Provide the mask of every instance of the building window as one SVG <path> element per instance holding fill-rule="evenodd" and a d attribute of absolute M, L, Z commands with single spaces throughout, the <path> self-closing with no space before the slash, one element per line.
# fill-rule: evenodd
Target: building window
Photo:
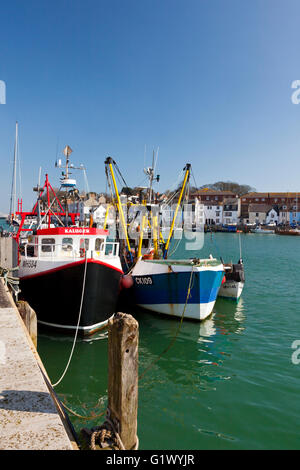
<path fill-rule="evenodd" d="M 260 199 L 263 201 L 265 201 L 265 198 Z"/>
<path fill-rule="evenodd" d="M 206 196 L 206 199 L 207 201 L 211 199 L 210 198 L 209 196 Z"/>
<path fill-rule="evenodd" d="M 255 198 L 255 201 L 259 201 L 259 198 Z"/>
<path fill-rule="evenodd" d="M 220 211 L 216 211 L 216 216 L 219 217 L 220 215 Z"/>
<path fill-rule="evenodd" d="M 256 217 L 259 217 L 259 213 L 256 213 Z"/>
<path fill-rule="evenodd" d="M 220 219 L 218 217 L 216 220 L 217 225 L 220 221 Z"/>
<path fill-rule="evenodd" d="M 279 200 L 277 198 L 274 199 L 275 203 Z"/>

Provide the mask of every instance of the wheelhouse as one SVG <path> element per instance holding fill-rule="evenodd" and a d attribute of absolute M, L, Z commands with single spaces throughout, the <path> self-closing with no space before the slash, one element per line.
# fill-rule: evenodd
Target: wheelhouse
<path fill-rule="evenodd" d="M 106 230 L 94 228 L 66 227 L 56 227 L 47 229 L 37 230 L 28 244 L 27 242 L 24 246 L 22 255 L 26 257 L 32 257 L 41 259 L 50 258 L 57 258 L 61 259 L 68 258 L 74 258 L 74 259 L 87 257 L 88 258 L 118 257 L 119 253 L 119 243 L 108 241 L 109 232 Z"/>

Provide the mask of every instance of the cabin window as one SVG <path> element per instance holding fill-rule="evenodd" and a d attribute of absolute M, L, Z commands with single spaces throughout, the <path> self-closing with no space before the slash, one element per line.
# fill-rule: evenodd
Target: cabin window
<path fill-rule="evenodd" d="M 90 250 L 89 249 L 89 239 L 80 239 L 80 249 Z"/>
<path fill-rule="evenodd" d="M 72 251 L 73 247 L 73 239 L 71 238 L 63 238 L 62 241 L 62 250 L 67 251 Z"/>
<path fill-rule="evenodd" d="M 95 241 L 95 251 L 100 251 L 101 247 L 101 245 L 104 241 L 104 239 L 97 238 Z"/>
<path fill-rule="evenodd" d="M 54 252 L 55 250 L 55 239 L 51 238 L 45 238 L 43 239 L 42 240 L 42 249 L 41 247 L 42 252 Z"/>

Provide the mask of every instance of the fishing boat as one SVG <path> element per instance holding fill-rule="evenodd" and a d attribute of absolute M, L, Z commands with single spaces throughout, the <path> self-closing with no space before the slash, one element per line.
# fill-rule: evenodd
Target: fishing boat
<path fill-rule="evenodd" d="M 242 293 L 244 287 L 245 281 L 244 267 L 242 259 L 240 258 L 237 264 L 230 263 L 224 264 L 225 276 L 224 282 L 221 285 L 219 290 L 218 297 L 228 298 L 234 300 L 239 300 Z"/>
<path fill-rule="evenodd" d="M 74 227 L 63 227 L 45 228 L 36 231 L 30 242 L 23 245 L 20 257 L 19 271 L 20 285 L 22 295 L 36 312 L 39 324 L 66 330 L 78 330 L 84 334 L 90 334 L 105 326 L 109 318 L 115 313 L 117 294 L 121 277 L 123 273 L 119 256 L 119 244 L 114 242 L 107 242 L 108 231 L 94 228 Z"/>
<path fill-rule="evenodd" d="M 109 231 L 91 227 L 79 227 L 76 223 L 76 219 L 80 215 L 65 210 L 52 187 L 46 174 L 45 185 L 39 189 L 39 197 L 31 213 L 25 212 L 20 213 L 21 223 L 16 237 L 19 242 L 20 249 L 19 256 L 19 270 L 20 286 L 23 298 L 28 301 L 37 314 L 38 322 L 43 325 L 66 331 L 76 330 L 85 335 L 91 334 L 105 326 L 109 318 L 116 312 L 117 298 L 121 277 L 123 273 L 119 255 L 119 243 L 108 241 Z M 68 193 L 73 190 L 77 181 L 70 177 L 68 170 L 70 148 L 67 146 L 64 152 L 66 156 L 66 172 L 61 180 L 61 189 L 67 188 Z M 27 216 L 36 216 L 39 221 L 39 225 L 32 235 L 22 240 L 20 234 L 22 230 L 26 231 L 23 225 Z M 41 203 L 43 193 L 45 201 L 44 207 Z"/>
<path fill-rule="evenodd" d="M 161 244 L 160 225 L 157 212 L 150 210 L 151 225 L 153 237 L 147 255 L 142 253 L 144 229 L 147 225 L 148 214 L 144 211 L 142 218 L 137 251 L 130 269 L 130 275 L 133 281 L 132 296 L 135 304 L 152 311 L 167 315 L 198 320 L 203 320 L 211 314 L 224 276 L 223 264 L 212 257 L 208 259 L 184 259 L 178 260 L 168 259 L 168 251 L 173 234 L 179 208 L 187 190 L 191 165 L 187 164 L 184 169 L 185 173 L 183 182 L 174 214 L 167 242 Z M 133 257 L 122 207 L 120 202 L 113 169 L 114 161 L 109 157 L 105 162 L 112 180 L 110 186 L 115 188 L 115 198 L 118 202 L 118 209 L 128 253 Z"/>
<path fill-rule="evenodd" d="M 223 264 L 214 258 L 204 259 L 168 260 L 164 259 L 156 260 L 144 260 L 140 258 L 134 267 L 131 274 L 134 281 L 134 300 L 137 305 L 151 311 L 168 315 L 187 318 L 197 320 L 203 320 L 211 314 L 224 276 Z"/>

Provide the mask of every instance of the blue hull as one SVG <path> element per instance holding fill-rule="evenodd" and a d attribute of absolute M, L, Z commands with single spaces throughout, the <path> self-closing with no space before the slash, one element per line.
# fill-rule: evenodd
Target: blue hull
<path fill-rule="evenodd" d="M 180 316 L 187 299 L 188 289 L 191 276 L 191 271 L 187 272 L 177 272 L 154 274 L 139 276 L 133 276 L 134 282 L 134 292 L 136 304 L 157 312 Z M 201 320 L 210 314 L 216 300 L 222 281 L 224 275 L 224 271 L 194 271 L 191 285 L 191 293 L 187 303 L 185 317 Z"/>

